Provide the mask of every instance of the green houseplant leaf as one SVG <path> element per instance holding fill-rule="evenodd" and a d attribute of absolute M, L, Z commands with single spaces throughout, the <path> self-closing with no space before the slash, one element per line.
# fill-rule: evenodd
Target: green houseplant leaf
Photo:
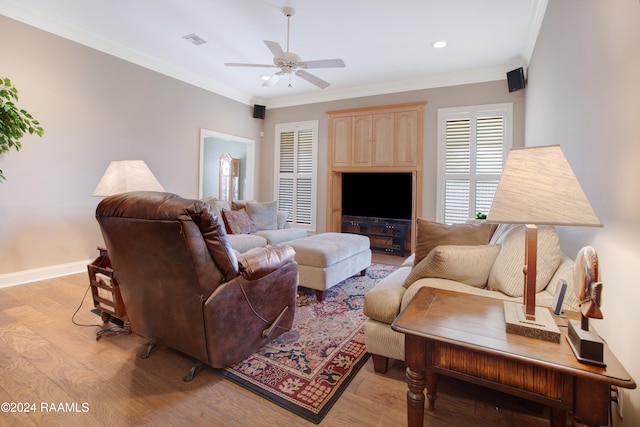
<path fill-rule="evenodd" d="M 22 147 L 20 140 L 26 132 L 40 136 L 44 135 L 44 130 L 36 119 L 24 109 L 19 109 L 16 104 L 18 100 L 18 92 L 11 82 L 9 78 L 0 78 L 0 155 L 8 151 L 13 147 L 18 152 Z M 0 182 L 7 180 L 3 174 L 2 170 L 0 170 Z"/>

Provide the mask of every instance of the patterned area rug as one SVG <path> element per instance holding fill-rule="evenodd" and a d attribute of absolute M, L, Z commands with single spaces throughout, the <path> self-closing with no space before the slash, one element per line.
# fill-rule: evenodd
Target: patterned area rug
<path fill-rule="evenodd" d="M 323 302 L 317 303 L 314 291 L 302 288 L 298 292 L 297 306 L 292 329 L 235 366 L 222 371 L 224 376 L 245 388 L 316 424 L 320 423 L 352 379 L 370 356 L 365 350 L 363 326 L 366 319 L 362 311 L 365 293 L 379 281 L 398 267 L 374 263 L 367 270 L 366 276 L 354 276 L 329 289 Z"/>

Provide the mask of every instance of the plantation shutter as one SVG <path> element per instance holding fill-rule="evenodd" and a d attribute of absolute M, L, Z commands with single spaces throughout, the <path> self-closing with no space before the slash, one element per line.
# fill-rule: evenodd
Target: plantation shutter
<path fill-rule="evenodd" d="M 279 181 L 277 198 L 278 202 L 278 209 L 288 212 L 293 212 L 294 202 L 294 193 L 293 189 L 294 181 L 293 177 L 294 167 L 295 145 L 294 147 L 295 137 L 294 131 L 280 132 L 280 143 L 279 158 L 280 162 L 279 173 Z M 291 214 L 287 220 L 291 221 Z"/>
<path fill-rule="evenodd" d="M 504 116 L 477 117 L 476 158 L 475 201 L 475 208 L 473 211 L 487 214 L 491 206 L 493 199 L 502 171 L 503 165 L 505 160 L 503 155 L 504 135 Z"/>
<path fill-rule="evenodd" d="M 471 128 L 469 119 L 464 119 L 460 120 L 447 120 L 446 125 L 446 144 L 445 167 L 446 180 L 445 183 L 445 218 L 444 222 L 448 224 L 462 222 L 468 218 L 469 214 L 470 180 L 471 163 L 470 161 L 471 151 L 470 134 Z"/>
<path fill-rule="evenodd" d="M 305 122 L 279 125 L 276 128 L 278 149 L 276 162 L 277 166 L 276 191 L 278 203 L 278 209 L 289 212 L 288 221 L 295 227 L 315 231 L 316 193 L 316 161 L 317 131 L 317 122 Z"/>
<path fill-rule="evenodd" d="M 440 129 L 439 138 L 439 150 L 445 152 L 441 157 L 439 180 L 440 184 L 439 195 L 439 220 L 447 224 L 460 223 L 476 217 L 477 212 L 488 214 L 501 175 L 506 153 L 511 147 L 511 137 L 507 134 L 508 122 L 510 118 L 510 108 L 486 110 L 439 112 Z"/>

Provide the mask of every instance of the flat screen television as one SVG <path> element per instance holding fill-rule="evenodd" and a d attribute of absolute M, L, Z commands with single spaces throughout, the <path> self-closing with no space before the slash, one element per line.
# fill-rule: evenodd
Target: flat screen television
<path fill-rule="evenodd" d="M 348 216 L 396 220 L 411 220 L 412 206 L 412 173 L 408 172 L 379 173 L 342 173 L 342 216 Z"/>

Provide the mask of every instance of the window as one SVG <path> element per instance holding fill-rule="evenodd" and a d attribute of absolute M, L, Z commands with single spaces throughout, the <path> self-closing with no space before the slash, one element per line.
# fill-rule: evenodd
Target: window
<path fill-rule="evenodd" d="M 276 125 L 276 172 L 275 194 L 277 198 L 279 210 L 290 212 L 288 220 L 293 227 L 302 228 L 312 231 L 316 229 L 316 180 L 317 158 L 317 135 L 318 121 L 310 121 Z"/>
<path fill-rule="evenodd" d="M 455 108 L 438 109 L 438 201 L 437 220 L 447 224 L 460 223 L 476 217 L 477 212 L 488 213 L 499 181 L 507 154 L 512 145 L 512 103 Z"/>

